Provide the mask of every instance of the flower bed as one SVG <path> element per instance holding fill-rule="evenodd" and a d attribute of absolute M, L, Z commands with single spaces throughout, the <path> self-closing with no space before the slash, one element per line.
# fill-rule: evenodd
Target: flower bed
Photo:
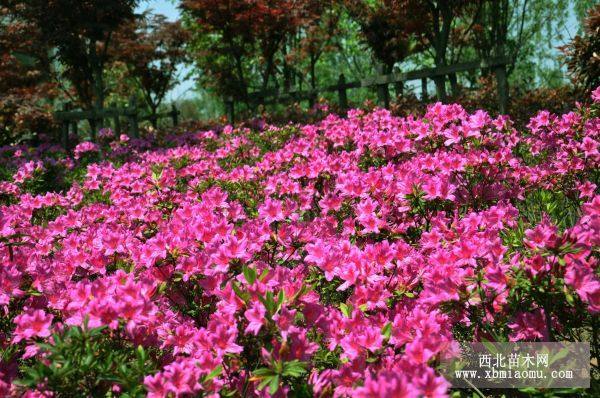
<path fill-rule="evenodd" d="M 457 354 L 457 342 L 481 340 L 506 341 L 592 341 L 592 356 L 598 358 L 600 207 L 600 152 L 600 122 L 597 103 L 569 114 L 555 115 L 543 111 L 533 117 L 526 131 L 516 131 L 507 117 L 492 118 L 482 110 L 469 115 L 458 105 L 432 104 L 423 117 L 395 118 L 383 109 L 368 113 L 352 110 L 346 119 L 331 115 L 315 125 L 271 127 L 255 130 L 230 128 L 168 137 L 169 146 L 105 134 L 103 145 L 79 145 L 74 159 L 50 148 L 36 152 L 21 148 L 2 148 L 0 174 L 0 270 L 0 395 L 52 396 L 144 395 L 156 397 L 198 394 L 232 396 L 447 396 L 450 384 L 435 370 L 439 359 Z"/>

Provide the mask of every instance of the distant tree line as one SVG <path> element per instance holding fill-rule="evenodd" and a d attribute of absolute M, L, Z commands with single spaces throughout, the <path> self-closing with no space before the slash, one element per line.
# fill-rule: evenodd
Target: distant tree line
<path fill-rule="evenodd" d="M 494 56 L 506 55 L 516 61 L 508 72 L 513 80 L 530 85 L 563 83 L 559 64 L 546 61 L 557 57 L 552 43 L 561 39 L 572 13 L 582 13 L 593 5 L 594 1 L 536 0 L 366 0 L 240 0 L 236 1 L 182 0 L 180 4 L 185 25 L 191 33 L 190 51 L 194 59 L 200 81 L 220 95 L 232 95 L 242 101 L 250 90 L 263 90 L 269 87 L 286 88 L 293 84 L 313 87 L 320 83 L 332 84 L 341 70 L 356 77 L 367 72 L 387 73 L 413 65 L 443 66 L 476 58 L 487 59 Z M 435 82 L 437 97 L 444 98 L 448 89 L 455 94 L 461 86 L 456 76 L 451 76 L 446 80 L 442 78 Z M 476 77 L 472 77 L 466 83 L 476 84 Z"/>
<path fill-rule="evenodd" d="M 516 61 L 508 70 L 511 82 L 522 88 L 565 84 L 561 61 L 566 64 L 574 83 L 582 90 L 588 90 L 598 83 L 599 6 L 592 0 L 184 0 L 178 2 L 182 20 L 173 22 L 160 15 L 134 12 L 140 2 L 136 0 L 0 0 L 0 132 L 3 142 L 10 142 L 53 129 L 52 111 L 62 102 L 69 101 L 85 109 L 101 108 L 114 103 L 125 104 L 132 94 L 154 115 L 164 103 L 166 95 L 180 79 L 179 66 L 187 63 L 208 110 L 216 107 L 208 102 L 231 96 L 251 107 L 247 97 L 250 92 L 270 89 L 309 88 L 335 83 L 341 71 L 349 78 L 360 78 L 373 73 L 387 73 L 425 66 L 443 66 L 467 60 L 484 59 L 504 55 Z M 436 78 L 435 89 L 438 98 L 459 94 L 462 89 L 477 87 L 481 75 L 454 76 Z M 566 40 L 567 23 L 576 18 L 584 22 L 584 27 L 568 46 L 561 48 L 564 54 L 558 62 L 556 43 Z M 402 94 L 406 88 L 398 84 L 395 94 Z M 92 130 L 99 128 L 90 120 Z"/>

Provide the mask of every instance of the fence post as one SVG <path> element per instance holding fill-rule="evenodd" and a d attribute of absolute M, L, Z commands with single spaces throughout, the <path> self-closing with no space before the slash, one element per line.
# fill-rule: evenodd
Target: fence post
<path fill-rule="evenodd" d="M 394 84 L 395 94 L 396 98 L 401 97 L 404 95 L 404 81 L 396 81 Z M 399 68 L 395 67 L 393 69 L 394 73 L 400 74 L 399 73 L 401 72 Z"/>
<path fill-rule="evenodd" d="M 427 77 L 426 79 L 425 77 L 421 79 L 421 101 L 427 101 L 428 97 L 427 82 Z"/>
<path fill-rule="evenodd" d="M 339 75 L 338 82 L 338 93 L 339 107 L 341 112 L 344 117 L 346 113 L 348 108 L 348 102 L 347 97 L 345 77 L 343 73 Z"/>
<path fill-rule="evenodd" d="M 63 121 L 62 126 L 61 124 L 62 143 L 65 150 L 66 151 L 70 150 L 69 149 L 69 122 L 67 121 Z"/>
<path fill-rule="evenodd" d="M 446 98 L 445 80 L 445 76 L 443 75 L 440 75 L 433 77 L 433 79 L 435 83 L 437 100 L 441 102 L 446 102 L 447 96 Z"/>
<path fill-rule="evenodd" d="M 225 103 L 226 108 L 227 120 L 230 125 L 233 125 L 235 120 L 235 113 L 234 102 L 232 97 L 227 97 Z"/>
<path fill-rule="evenodd" d="M 112 102 L 110 106 L 114 109 L 115 113 L 113 117 L 113 127 L 117 136 L 120 135 L 121 131 L 121 126 L 119 114 L 116 104 L 116 103 Z"/>
<path fill-rule="evenodd" d="M 179 113 L 174 103 L 172 103 L 171 106 L 171 116 L 173 124 L 174 127 L 178 125 L 178 117 Z"/>
<path fill-rule="evenodd" d="M 447 76 L 450 83 L 451 93 L 454 97 L 458 96 L 460 92 L 460 88 L 458 84 L 458 81 L 456 73 L 453 73 Z"/>
<path fill-rule="evenodd" d="M 497 87 L 497 94 L 499 109 L 500 114 L 506 114 L 508 105 L 509 91 L 507 78 L 506 71 L 506 65 L 497 65 L 494 69 L 496 79 Z"/>
<path fill-rule="evenodd" d="M 93 107 L 92 109 L 92 113 L 93 111 L 92 117 L 89 119 L 88 120 L 90 126 L 91 140 L 92 142 L 96 142 L 97 124 L 97 120 L 95 119 L 95 115 L 96 117 Z"/>
<path fill-rule="evenodd" d="M 131 96 L 129 102 L 128 112 L 129 126 L 129 135 L 135 138 L 139 138 L 139 129 L 138 122 L 137 107 L 136 100 L 135 96 Z"/>
<path fill-rule="evenodd" d="M 387 84 L 380 84 L 378 85 L 377 86 L 377 92 L 378 102 L 379 106 L 381 106 L 387 109 L 389 108 L 389 93 L 388 89 Z M 383 66 L 379 65 L 377 68 L 378 78 L 379 76 L 383 75 L 384 69 L 383 71 Z"/>
<path fill-rule="evenodd" d="M 72 134 L 79 142 L 78 131 L 78 120 L 75 120 L 75 119 L 71 121 L 71 129 L 70 134 Z M 68 144 L 71 145 L 71 143 Z"/>

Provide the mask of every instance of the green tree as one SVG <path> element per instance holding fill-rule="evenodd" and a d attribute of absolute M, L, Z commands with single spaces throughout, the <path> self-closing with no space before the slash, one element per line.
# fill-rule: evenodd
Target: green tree
<path fill-rule="evenodd" d="M 291 74 L 290 68 L 286 68 L 286 56 L 293 51 L 290 46 L 299 46 L 309 27 L 314 26 L 314 20 L 319 20 L 328 2 L 313 0 L 294 1 L 290 0 L 262 0 L 226 1 L 216 2 L 208 0 L 184 0 L 181 4 L 187 28 L 191 30 L 193 37 L 190 47 L 194 53 L 201 80 L 215 89 L 220 95 L 229 96 L 246 101 L 248 92 L 257 89 L 263 91 L 270 87 L 278 87 L 281 83 L 279 78 L 286 75 L 289 80 Z M 321 50 L 313 47 L 313 62 Z"/>
<path fill-rule="evenodd" d="M 134 20 L 124 25 L 115 33 L 114 44 L 111 49 L 111 58 L 125 65 L 128 72 L 117 81 L 119 91 L 124 94 L 131 91 L 130 82 L 139 90 L 145 103 L 149 109 L 153 126 L 157 126 L 156 114 L 169 90 L 175 86 L 178 66 L 185 62 L 188 57 L 184 47 L 189 39 L 188 31 L 184 29 L 179 21 L 169 22 L 164 15 L 143 14 Z"/>
<path fill-rule="evenodd" d="M 401 62 L 411 53 L 415 46 L 414 35 L 422 28 L 417 19 L 407 13 L 411 10 L 406 8 L 404 3 L 396 0 L 362 1 L 349 0 L 345 2 L 346 7 L 352 17 L 360 26 L 363 39 L 377 61 L 383 65 L 383 72 L 391 73 L 395 64 Z"/>

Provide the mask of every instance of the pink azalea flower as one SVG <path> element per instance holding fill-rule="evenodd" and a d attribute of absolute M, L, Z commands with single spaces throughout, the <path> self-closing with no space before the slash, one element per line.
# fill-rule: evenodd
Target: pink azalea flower
<path fill-rule="evenodd" d="M 245 318 L 249 321 L 249 323 L 245 330 L 246 333 L 251 333 L 257 335 L 263 325 L 265 321 L 264 316 L 265 318 L 266 311 L 263 305 L 259 303 L 254 303 L 251 309 L 246 310 L 244 314 Z"/>
<path fill-rule="evenodd" d="M 30 309 L 26 312 L 15 317 L 14 322 L 17 326 L 14 332 L 12 341 L 15 343 L 35 337 L 47 337 L 51 335 L 50 327 L 54 317 L 52 314 L 48 314 L 43 310 L 39 309 L 35 310 Z"/>
<path fill-rule="evenodd" d="M 574 288 L 577 293 L 583 301 L 587 303 L 591 312 L 595 313 L 600 312 L 600 279 L 595 274 L 593 268 L 584 262 L 583 261 L 573 260 L 569 257 L 567 264 L 567 270 L 564 279 L 567 284 Z"/>
<path fill-rule="evenodd" d="M 523 340 L 528 341 L 532 341 L 538 339 L 541 341 L 548 341 L 548 332 L 546 325 L 545 315 L 543 309 L 537 309 L 531 312 L 521 312 L 516 315 L 512 323 L 509 323 L 508 326 L 512 331 L 509 337 L 510 341 L 519 341 Z"/>
<path fill-rule="evenodd" d="M 98 152 L 100 148 L 97 144 L 87 141 L 86 141 L 77 145 L 74 150 L 74 157 L 75 159 L 79 159 L 83 154 L 91 152 Z"/>
<path fill-rule="evenodd" d="M 594 102 L 600 102 L 600 86 L 593 90 L 591 96 Z"/>
<path fill-rule="evenodd" d="M 386 397 L 403 398 L 416 398 L 420 396 L 418 389 L 416 388 L 408 381 L 406 376 L 401 371 L 382 371 L 374 377 L 369 375 L 364 382 L 364 386 L 356 389 L 352 395 L 356 397 L 363 398 L 379 397 L 382 398 Z"/>
<path fill-rule="evenodd" d="M 258 210 L 261 217 L 269 224 L 275 221 L 280 221 L 284 219 L 282 207 L 282 203 L 280 201 L 267 198 L 264 203 L 260 206 Z"/>

